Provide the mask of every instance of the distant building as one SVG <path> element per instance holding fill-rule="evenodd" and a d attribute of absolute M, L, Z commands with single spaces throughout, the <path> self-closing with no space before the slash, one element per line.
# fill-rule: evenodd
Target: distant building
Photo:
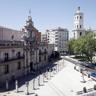
<path fill-rule="evenodd" d="M 47 36 L 47 40 L 48 44 L 53 44 L 54 46 L 54 51 L 57 51 L 61 53 L 62 54 L 67 52 L 68 50 L 68 43 L 69 33 L 67 29 L 61 28 L 59 26 L 59 28 L 48 30 L 46 30 Z"/>
<path fill-rule="evenodd" d="M 82 13 L 79 6 L 78 9 L 76 11 L 74 15 L 74 31 L 73 29 L 74 34 L 74 38 L 77 39 L 80 37 L 85 35 L 84 24 L 84 16 L 83 11 Z"/>
<path fill-rule="evenodd" d="M 46 33 L 42 33 L 41 36 L 41 42 L 45 42 L 47 44 L 48 43 L 47 40 L 47 34 Z"/>

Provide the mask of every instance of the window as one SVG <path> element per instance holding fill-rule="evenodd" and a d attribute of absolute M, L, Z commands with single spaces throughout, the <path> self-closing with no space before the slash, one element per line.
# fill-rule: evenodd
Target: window
<path fill-rule="evenodd" d="M 77 18 L 78 20 L 78 15 Z"/>
<path fill-rule="evenodd" d="M 17 69 L 20 70 L 21 68 L 21 62 L 18 62 Z"/>
<path fill-rule="evenodd" d="M 80 37 L 82 34 L 82 32 L 80 32 Z"/>
<path fill-rule="evenodd" d="M 47 50 L 45 48 L 44 51 L 45 55 L 47 52 Z"/>
<path fill-rule="evenodd" d="M 12 52 L 13 53 L 16 51 L 13 49 Z"/>
<path fill-rule="evenodd" d="M 55 39 L 56 40 L 58 40 L 57 36 Z"/>
<path fill-rule="evenodd" d="M 44 56 L 44 60 L 46 61 L 46 56 Z"/>
<path fill-rule="evenodd" d="M 39 51 L 39 55 L 43 54 L 42 53 L 40 49 Z"/>
<path fill-rule="evenodd" d="M 78 29 L 78 24 L 77 27 Z"/>
<path fill-rule="evenodd" d="M 9 54 L 7 53 L 3 54 L 5 55 L 4 58 L 4 59 L 6 62 L 9 58 Z"/>
<path fill-rule="evenodd" d="M 80 16 L 80 19 L 82 19 L 82 16 Z"/>
<path fill-rule="evenodd" d="M 81 24 L 80 27 L 81 29 Z"/>
<path fill-rule="evenodd" d="M 12 35 L 11 37 L 12 41 L 14 39 L 14 35 Z"/>
<path fill-rule="evenodd" d="M 20 58 L 21 53 L 19 51 L 17 54 L 17 58 Z"/>
<path fill-rule="evenodd" d="M 39 56 L 39 62 L 41 62 L 41 56 Z"/>
<path fill-rule="evenodd" d="M 4 71 L 5 74 L 9 73 L 9 65 L 5 65 L 5 73 Z"/>

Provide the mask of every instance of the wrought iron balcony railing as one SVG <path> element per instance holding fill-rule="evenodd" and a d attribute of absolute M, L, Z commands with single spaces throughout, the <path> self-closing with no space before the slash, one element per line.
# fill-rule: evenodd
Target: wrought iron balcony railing
<path fill-rule="evenodd" d="M 0 63 L 4 63 L 17 60 L 24 59 L 24 56 L 19 56 L 19 57 L 7 58 L 3 59 L 5 60 L 0 60 Z"/>

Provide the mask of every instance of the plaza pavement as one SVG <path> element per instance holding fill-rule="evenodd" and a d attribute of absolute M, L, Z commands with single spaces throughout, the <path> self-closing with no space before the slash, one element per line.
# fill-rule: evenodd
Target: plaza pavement
<path fill-rule="evenodd" d="M 47 80 L 47 79 L 45 80 L 49 82 L 43 83 L 42 82 L 42 77 L 41 80 L 42 86 L 37 86 L 39 85 L 34 86 L 38 89 L 37 90 L 33 90 L 33 86 L 32 83 L 33 85 L 32 81 L 33 83 L 32 79 L 29 83 L 29 95 L 27 96 L 35 96 L 35 94 L 38 94 L 38 96 L 76 96 L 76 94 L 78 91 L 82 91 L 84 86 L 85 87 L 88 88 L 86 89 L 93 88 L 94 84 L 96 84 L 96 82 L 91 80 L 91 79 L 85 76 L 84 77 L 84 78 L 86 82 L 87 83 L 82 83 L 82 77 L 81 73 L 80 73 L 75 70 L 74 69 L 74 64 L 71 63 L 71 62 L 64 60 L 63 62 L 62 60 L 56 63 L 61 63 L 63 64 L 64 62 L 64 68 L 55 75 L 54 76 L 52 72 L 53 77 L 51 77 L 51 80 Z M 10 92 L 10 94 L 5 95 L 8 96 L 26 96 L 25 94 L 26 86 L 24 85 L 20 87 L 19 90 L 20 92 L 19 93 L 15 93 L 15 90 Z M 0 96 L 2 96 L 1 94 Z"/>

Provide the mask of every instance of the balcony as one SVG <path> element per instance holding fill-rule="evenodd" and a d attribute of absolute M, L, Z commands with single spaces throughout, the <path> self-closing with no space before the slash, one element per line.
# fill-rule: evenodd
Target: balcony
<path fill-rule="evenodd" d="M 39 55 L 43 55 L 43 52 L 39 52 Z"/>
<path fill-rule="evenodd" d="M 47 54 L 47 51 L 44 51 L 44 54 Z"/>
<path fill-rule="evenodd" d="M 47 51 L 43 51 L 45 52 L 39 52 L 39 55 L 43 55 L 47 54 Z"/>
<path fill-rule="evenodd" d="M 0 40 L 0 48 L 13 47 L 24 47 L 24 45 L 22 41 L 4 41 Z"/>
<path fill-rule="evenodd" d="M 24 56 L 17 56 L 19 57 L 7 58 L 3 59 L 5 60 L 0 60 L 0 63 L 12 62 L 13 61 L 20 60 L 24 59 Z"/>

